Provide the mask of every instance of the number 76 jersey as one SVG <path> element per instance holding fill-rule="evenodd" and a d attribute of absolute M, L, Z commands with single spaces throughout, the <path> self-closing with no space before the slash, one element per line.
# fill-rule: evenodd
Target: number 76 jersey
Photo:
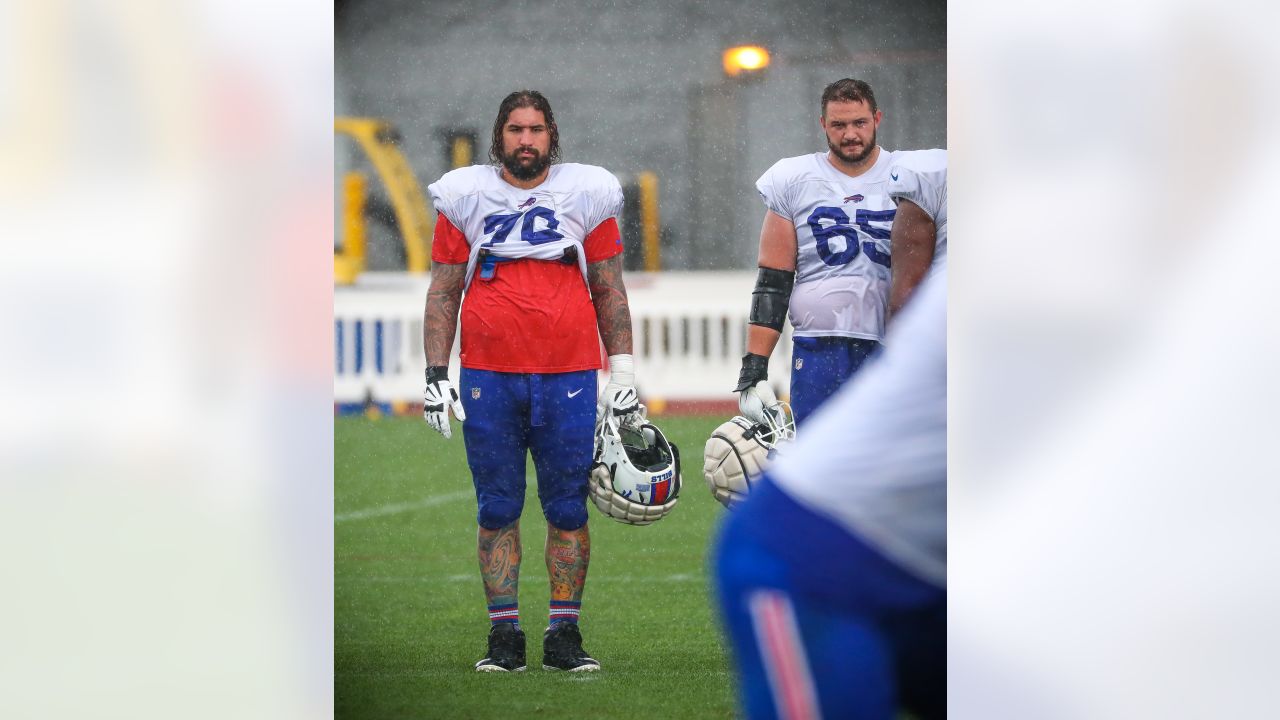
<path fill-rule="evenodd" d="M 877 162 L 859 177 L 849 177 L 832 166 L 825 152 L 781 159 L 760 177 L 756 186 L 769 210 L 793 222 L 797 239 L 797 273 L 788 313 L 795 337 L 830 336 L 882 340 L 890 280 L 890 231 L 896 208 L 888 193 L 892 153 L 881 148 Z"/>

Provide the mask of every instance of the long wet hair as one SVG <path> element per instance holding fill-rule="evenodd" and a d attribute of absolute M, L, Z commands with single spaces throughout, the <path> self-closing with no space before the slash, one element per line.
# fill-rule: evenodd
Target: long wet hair
<path fill-rule="evenodd" d="M 549 156 L 551 163 L 560 160 L 559 137 L 558 129 L 549 102 L 545 96 L 534 90 L 520 90 L 511 93 L 502 100 L 497 117 L 494 123 L 489 157 L 496 164 L 502 164 L 503 130 L 515 108 L 531 107 L 542 112 L 550 135 Z"/>

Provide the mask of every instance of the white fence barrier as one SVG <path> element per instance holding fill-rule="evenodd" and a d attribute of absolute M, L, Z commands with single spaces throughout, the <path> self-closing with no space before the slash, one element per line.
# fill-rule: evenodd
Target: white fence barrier
<path fill-rule="evenodd" d="M 638 390 L 650 401 L 731 401 L 745 345 L 748 312 L 755 271 L 707 272 L 627 273 L 625 278 L 632 314 Z M 335 287 L 335 401 L 339 403 L 374 402 L 421 402 L 425 361 L 422 346 L 422 322 L 428 279 L 397 273 L 365 273 L 355 286 Z M 785 394 L 789 381 L 791 346 L 789 325 L 771 359 L 770 379 L 779 395 Z M 459 342 L 455 341 L 450 376 L 457 379 Z M 601 384 L 608 374 L 601 372 Z"/>

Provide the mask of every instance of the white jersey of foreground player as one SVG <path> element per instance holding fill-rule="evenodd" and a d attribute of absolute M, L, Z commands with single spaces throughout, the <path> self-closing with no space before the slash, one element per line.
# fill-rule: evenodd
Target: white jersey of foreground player
<path fill-rule="evenodd" d="M 936 244 L 930 271 L 931 276 L 946 265 L 947 243 L 947 154 L 945 149 L 894 152 L 888 187 L 889 193 L 895 200 L 906 199 L 918 206 L 934 221 L 936 230 Z"/>
<path fill-rule="evenodd" d="M 883 352 L 821 407 L 785 454 L 780 455 L 770 474 L 781 489 L 816 514 L 827 516 L 923 580 L 946 586 L 946 272 L 944 268 L 926 280 L 895 323 Z"/>
<path fill-rule="evenodd" d="M 895 206 L 887 191 L 891 161 L 897 154 L 881 148 L 875 165 L 858 177 L 849 177 L 832 166 L 826 151 L 779 160 L 758 179 L 757 188 L 769 210 L 793 222 L 797 238 L 797 264 L 795 282 L 789 305 L 789 318 L 796 336 L 834 336 L 880 340 L 884 331 L 884 317 L 890 284 L 889 239 Z"/>

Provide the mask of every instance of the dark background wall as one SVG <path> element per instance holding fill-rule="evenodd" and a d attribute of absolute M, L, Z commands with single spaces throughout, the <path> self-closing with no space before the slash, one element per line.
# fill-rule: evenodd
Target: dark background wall
<path fill-rule="evenodd" d="M 826 148 L 817 120 L 822 87 L 837 78 L 854 77 L 871 82 L 885 116 L 878 142 L 888 150 L 946 146 L 946 8 L 943 2 L 877 0 L 853 3 L 794 0 L 673 2 L 668 0 L 590 3 L 567 0 L 480 0 L 465 3 L 350 0 L 337 4 L 335 105 L 338 114 L 385 117 L 403 130 L 405 151 L 424 187 L 449 169 L 446 134 L 470 129 L 479 139 L 476 162 L 485 161 L 492 122 L 502 96 L 518 88 L 539 89 L 550 98 L 559 124 L 564 160 L 602 165 L 625 181 L 646 169 L 659 175 L 664 269 L 752 268 L 763 209 L 752 184 L 776 159 Z M 722 50 L 736 44 L 759 44 L 770 50 L 773 63 L 758 76 L 743 80 L 725 78 L 721 65 Z M 339 171 L 355 157 L 338 144 Z"/>

